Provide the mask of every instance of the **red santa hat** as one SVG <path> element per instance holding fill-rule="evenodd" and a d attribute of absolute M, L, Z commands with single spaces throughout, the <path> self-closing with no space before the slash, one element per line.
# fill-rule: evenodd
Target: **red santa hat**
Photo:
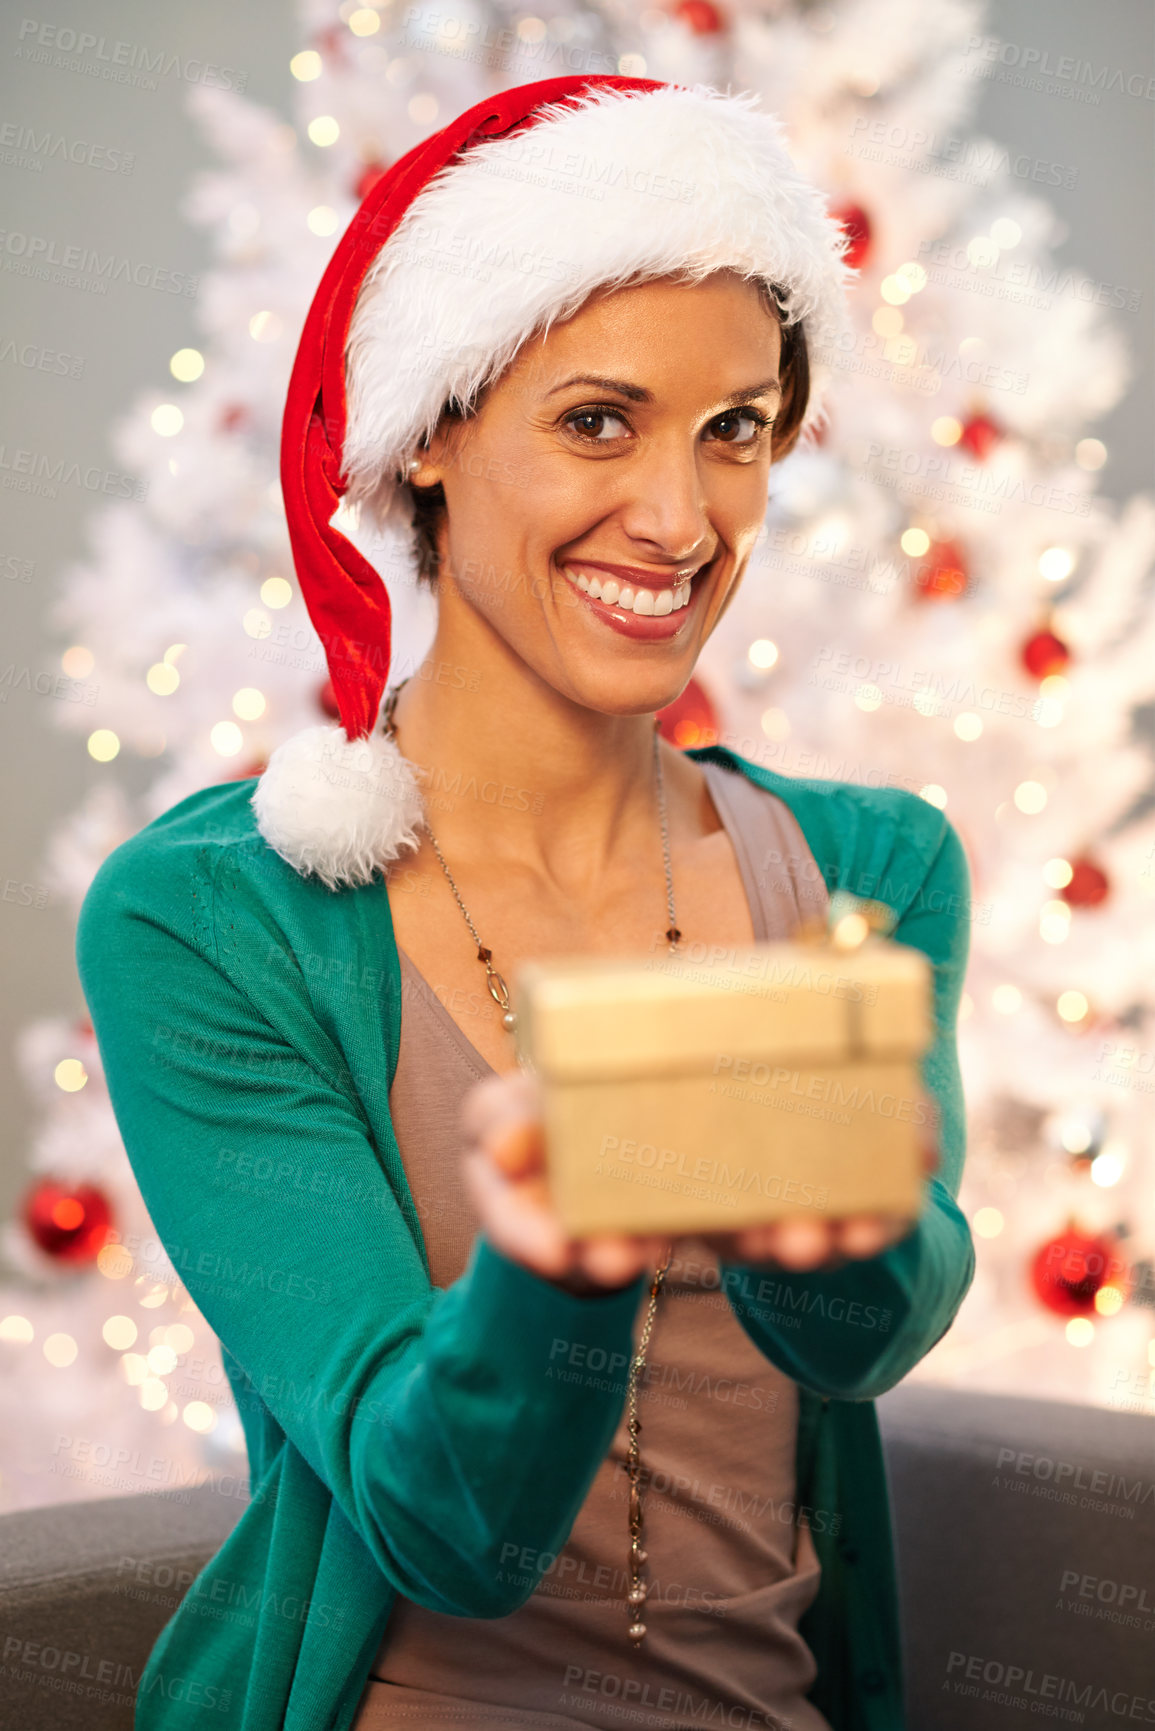
<path fill-rule="evenodd" d="M 448 400 L 469 406 L 532 336 L 573 315 L 597 288 L 678 273 L 694 281 L 723 268 L 773 285 L 784 323 L 803 321 L 811 354 L 834 344 L 845 329 L 846 237 L 786 150 L 779 121 L 757 107 L 758 97 L 616 76 L 582 75 L 509 88 L 476 105 L 403 156 L 371 188 L 333 254 L 306 319 L 290 381 L 282 428 L 281 479 L 293 557 L 303 598 L 326 655 L 341 725 L 307 728 L 274 751 L 252 797 L 259 829 L 269 845 L 299 871 L 332 887 L 363 883 L 418 840 L 423 806 L 413 769 L 376 727 L 390 658 L 390 599 L 380 575 L 330 520 L 343 498 L 381 527 L 410 528 L 409 463 L 434 431 Z M 821 410 L 822 369 L 816 368 L 802 435 L 811 433 Z"/>

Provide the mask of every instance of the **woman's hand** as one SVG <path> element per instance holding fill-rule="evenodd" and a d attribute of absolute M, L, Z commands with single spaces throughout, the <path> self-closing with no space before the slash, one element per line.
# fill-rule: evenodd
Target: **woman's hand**
<path fill-rule="evenodd" d="M 627 1285 L 640 1273 L 662 1261 L 670 1240 L 665 1236 L 598 1235 L 580 1239 L 569 1238 L 549 1202 L 539 1092 L 535 1077 L 523 1072 L 485 1078 L 471 1089 L 463 1104 L 462 1125 L 467 1142 L 464 1178 L 487 1237 L 494 1246 L 541 1277 L 578 1293 Z"/>
<path fill-rule="evenodd" d="M 471 1090 L 463 1106 L 463 1127 L 466 1138 L 465 1179 L 484 1231 L 494 1246 L 541 1277 L 580 1293 L 624 1285 L 665 1258 L 669 1235 L 597 1235 L 580 1239 L 569 1238 L 549 1203 L 538 1084 L 532 1076 L 519 1072 L 486 1078 Z M 850 1260 L 874 1257 L 906 1236 L 915 1226 L 915 1219 L 870 1215 L 830 1218 L 797 1214 L 778 1221 L 731 1232 L 694 1234 L 724 1262 L 770 1263 L 798 1273 L 838 1267 Z M 936 1103 L 923 1093 L 924 1116 L 921 1139 L 925 1170 L 931 1174 L 938 1166 Z"/>

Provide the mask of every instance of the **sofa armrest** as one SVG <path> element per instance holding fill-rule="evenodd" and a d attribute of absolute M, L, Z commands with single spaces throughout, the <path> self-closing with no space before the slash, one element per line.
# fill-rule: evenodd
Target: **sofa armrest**
<path fill-rule="evenodd" d="M 44 1731 L 132 1731 L 137 1680 L 155 1640 L 203 1565 L 220 1549 L 246 1504 L 224 1490 L 238 1485 L 234 1478 L 179 1490 L 23 1510 L 0 1517 L 0 1725 Z"/>
<path fill-rule="evenodd" d="M 1150 1416 L 908 1383 L 878 1401 L 894 1518 L 906 1668 L 908 1725 L 938 1731 L 983 1731 L 1029 1715 L 1074 1724 L 1155 1723 L 1155 1431 Z"/>

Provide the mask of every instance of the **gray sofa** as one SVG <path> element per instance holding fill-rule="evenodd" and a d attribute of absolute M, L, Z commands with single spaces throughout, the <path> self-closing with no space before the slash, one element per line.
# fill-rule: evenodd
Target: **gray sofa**
<path fill-rule="evenodd" d="M 981 1731 L 1048 1721 L 1094 1728 L 1155 1723 L 1155 1427 L 1149 1417 L 1030 1400 L 980 1396 L 911 1384 L 879 1401 L 894 1508 L 907 1662 L 908 1731 Z M 152 1643 L 191 1580 L 232 1529 L 242 1504 L 206 1485 L 190 1492 L 114 1498 L 14 1514 L 0 1519 L 0 1726 L 5 1731 L 131 1731 L 135 1681 Z"/>

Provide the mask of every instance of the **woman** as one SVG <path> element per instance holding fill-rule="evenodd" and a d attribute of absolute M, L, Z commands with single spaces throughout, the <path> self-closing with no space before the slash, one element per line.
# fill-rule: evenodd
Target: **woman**
<path fill-rule="evenodd" d="M 891 1540 L 873 1397 L 895 1384 L 948 1328 L 974 1269 L 968 1230 L 955 1204 L 964 1143 L 954 1024 L 966 957 L 966 861 L 942 813 L 907 793 L 777 776 L 720 749 L 680 755 L 656 739 L 653 715 L 676 698 L 739 583 L 764 514 L 770 467 L 815 420 L 807 356 L 836 328 L 844 278 L 838 233 L 750 100 L 626 79 L 584 78 L 510 90 L 470 111 L 389 170 L 338 248 L 307 321 L 286 407 L 282 473 L 298 578 L 327 655 L 344 729 L 312 729 L 277 750 L 261 782 L 203 789 L 116 851 L 99 873 L 81 914 L 79 961 L 121 1129 L 154 1222 L 190 1292 L 218 1334 L 247 1437 L 253 1502 L 158 1641 L 141 1682 L 138 1728 L 218 1722 L 254 1727 L 519 1726 L 766 1724 L 802 1731 L 902 1726 Z M 795 1221 L 700 1239 L 566 1238 L 547 1204 L 536 1099 L 518 1068 L 504 981 L 528 957 L 636 954 L 685 940 L 728 946 L 790 935 L 837 888 L 890 903 L 898 937 L 935 961 L 936 1039 L 922 1072 L 939 1131 L 919 1220 Z M 438 597 L 437 636 L 417 674 L 387 693 L 388 600 L 374 572 L 329 522 L 343 492 L 381 524 L 414 516 L 414 559 Z"/>

